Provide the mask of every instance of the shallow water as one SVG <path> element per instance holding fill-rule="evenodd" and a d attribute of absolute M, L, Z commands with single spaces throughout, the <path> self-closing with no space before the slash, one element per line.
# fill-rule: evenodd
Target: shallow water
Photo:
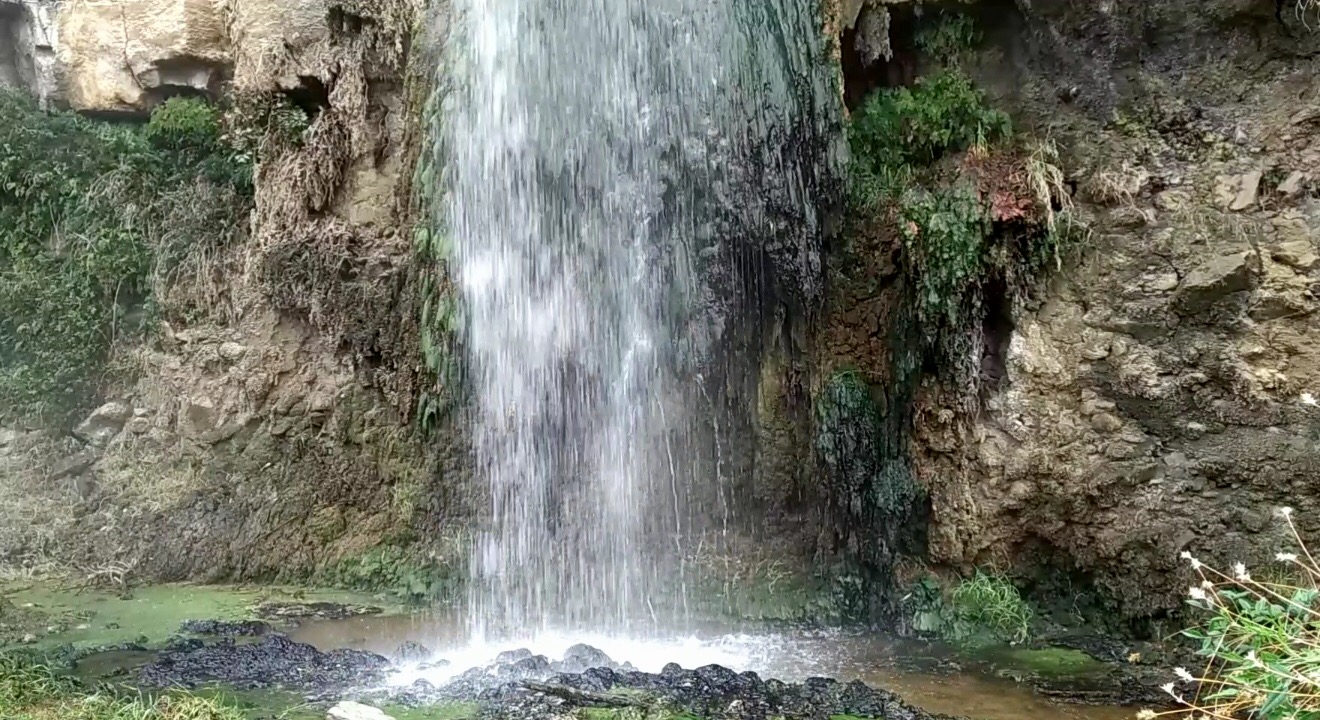
<path fill-rule="evenodd" d="M 1035 694 L 1026 686 L 993 675 L 987 663 L 953 674 L 935 669 L 954 661 L 952 651 L 937 645 L 896 640 L 873 634 L 739 632 L 714 625 L 698 629 L 689 636 L 638 640 L 606 636 L 544 634 L 531 640 L 490 645 L 466 643 L 463 620 L 456 615 L 431 613 L 415 616 L 363 617 L 334 621 L 309 621 L 292 631 L 293 638 L 323 648 L 353 647 L 390 655 L 405 641 L 421 643 L 450 665 L 440 669 L 406 669 L 391 680 L 402 686 L 421 678 L 437 684 L 468 668 L 491 662 L 499 651 L 523 647 L 554 658 L 579 641 L 598 647 L 618 662 L 630 662 L 640 670 L 656 673 L 669 661 L 691 668 L 714 663 L 739 671 L 752 670 L 764 676 L 794 682 L 812 676 L 824 676 L 846 681 L 855 679 L 896 692 L 911 703 L 929 711 L 986 720 L 1129 720 L 1136 714 L 1133 708 L 1057 704 Z"/>

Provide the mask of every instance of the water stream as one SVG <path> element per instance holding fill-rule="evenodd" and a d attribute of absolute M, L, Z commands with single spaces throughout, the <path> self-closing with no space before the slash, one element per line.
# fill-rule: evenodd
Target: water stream
<path fill-rule="evenodd" d="M 569 646 L 582 641 L 601 649 L 617 661 L 628 662 L 646 672 L 657 672 L 668 662 L 677 661 L 689 668 L 714 663 L 739 671 L 752 670 L 764 676 L 797 682 L 812 676 L 832 677 L 842 681 L 857 680 L 898 693 L 903 699 L 928 711 L 981 720 L 1132 720 L 1135 708 L 1057 704 L 1033 693 L 1028 687 L 993 672 L 992 663 L 975 663 L 959 657 L 950 648 L 875 634 L 833 632 L 782 634 L 708 621 L 696 624 L 688 634 L 642 640 L 607 634 L 544 634 L 529 646 L 536 652 L 559 658 Z M 414 616 L 366 617 L 329 621 L 311 621 L 292 631 L 293 638 L 325 649 L 351 647 L 389 654 L 403 642 L 421 642 L 436 654 L 430 662 L 409 667 L 392 677 L 392 683 L 403 687 L 420 678 L 438 684 L 468 668 L 488 664 L 502 651 L 527 646 L 505 642 L 469 642 L 462 614 L 440 611 Z M 956 673 L 939 667 L 952 661 L 964 667 Z"/>
<path fill-rule="evenodd" d="M 699 360 L 718 352 L 719 337 L 738 319 L 710 311 L 711 280 L 728 274 L 733 238 L 714 236 L 716 226 L 771 231 L 773 222 L 756 187 L 772 182 L 807 219 L 796 234 L 808 238 L 816 231 L 800 175 L 807 171 L 778 139 L 786 128 L 820 121 L 805 114 L 798 98 L 826 96 L 829 72 L 819 58 L 819 25 L 806 3 L 772 0 L 455 0 L 446 44 L 446 99 L 431 132 L 444 152 L 444 193 L 437 211 L 453 243 L 476 406 L 472 421 L 478 474 L 489 486 L 492 516 L 474 550 L 470 621 L 476 637 L 535 634 L 557 627 L 640 633 L 685 622 L 684 544 L 701 526 L 728 526 L 730 504 L 721 475 L 692 461 L 711 421 L 693 407 L 690 386 L 704 383 Z M 715 508 L 694 500 L 693 484 L 705 485 L 699 496 L 719 498 Z M 810 282 L 819 267 L 807 267 L 801 281 Z M 801 262 L 819 264 L 805 251 Z"/>

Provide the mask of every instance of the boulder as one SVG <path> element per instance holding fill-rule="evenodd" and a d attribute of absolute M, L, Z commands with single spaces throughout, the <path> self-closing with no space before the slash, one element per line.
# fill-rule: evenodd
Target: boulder
<path fill-rule="evenodd" d="M 112 401 L 104 404 L 91 413 L 86 419 L 75 428 L 75 435 L 86 442 L 94 446 L 103 446 L 115 437 L 123 428 L 125 424 L 132 415 L 132 409 L 127 403 Z"/>
<path fill-rule="evenodd" d="M 1185 314 L 1193 314 L 1206 310 L 1228 295 L 1250 289 L 1255 271 L 1255 255 L 1248 250 L 1210 259 L 1186 277 L 1178 296 L 1178 305 Z"/>

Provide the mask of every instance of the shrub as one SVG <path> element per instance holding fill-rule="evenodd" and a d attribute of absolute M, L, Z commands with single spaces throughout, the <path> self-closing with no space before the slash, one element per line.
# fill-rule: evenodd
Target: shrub
<path fill-rule="evenodd" d="M 957 642 L 989 640 L 993 642 L 1020 643 L 1029 639 L 1033 612 L 1009 579 L 1001 575 L 986 573 L 978 569 L 973 576 L 962 581 L 953 589 L 943 611 L 941 633 L 950 640 Z"/>
<path fill-rule="evenodd" d="M 113 345 L 144 330 L 151 306 L 153 284 L 158 277 L 171 277 L 189 256 L 218 247 L 241 235 L 251 195 L 250 170 L 225 151 L 219 140 L 215 113 L 198 100 L 172 100 L 162 104 L 146 127 L 100 122 L 69 113 L 46 113 L 22 95 L 0 90 L 0 417 L 27 416 L 59 421 L 92 403 Z"/>
<path fill-rule="evenodd" d="M 1182 553 L 1201 581 L 1189 589 L 1189 604 L 1209 617 L 1198 626 L 1183 632 L 1200 645 L 1198 652 L 1207 662 L 1204 671 L 1197 676 L 1182 668 L 1175 669 L 1178 680 L 1163 687 L 1180 707 L 1166 712 L 1142 711 L 1140 717 L 1149 718 L 1165 715 L 1222 718 L 1252 717 L 1261 720 L 1320 718 L 1320 574 L 1320 567 L 1297 531 L 1287 507 L 1280 512 L 1298 551 L 1275 556 L 1281 568 L 1255 578 L 1241 562 L 1234 565 L 1230 574 L 1208 566 L 1186 552 Z"/>
<path fill-rule="evenodd" d="M 902 188 L 912 168 L 927 166 L 946 154 L 975 146 L 984 146 L 1011 135 L 1011 124 L 1007 115 L 986 105 L 983 93 L 976 89 L 966 75 L 956 70 L 947 70 L 935 75 L 920 79 L 915 86 L 882 89 L 868 98 L 849 126 L 849 144 L 853 156 L 851 186 L 854 203 L 868 204 L 875 201 L 874 193 Z"/>

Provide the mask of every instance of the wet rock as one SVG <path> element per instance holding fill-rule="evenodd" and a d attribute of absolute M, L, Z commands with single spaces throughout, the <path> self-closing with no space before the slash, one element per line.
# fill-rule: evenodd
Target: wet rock
<path fill-rule="evenodd" d="M 533 657 L 534 654 L 528 649 L 516 649 L 514 650 L 504 651 L 498 654 L 495 660 L 495 664 L 497 665 L 514 663 L 524 659 Z"/>
<path fill-rule="evenodd" d="M 327 712 L 327 720 L 394 720 L 392 716 L 376 708 L 352 701 L 342 701 L 330 708 Z"/>
<path fill-rule="evenodd" d="M 112 401 L 104 404 L 95 410 L 75 428 L 74 434 L 81 439 L 94 446 L 101 446 L 107 443 L 119 433 L 132 414 L 132 409 L 127 403 Z"/>
<path fill-rule="evenodd" d="M 617 664 L 602 651 L 586 644 L 576 644 L 566 650 L 563 660 L 555 665 L 555 670 L 559 672 L 581 672 L 594 667 L 603 667 L 618 668 Z"/>
<path fill-rule="evenodd" d="M 399 645 L 395 652 L 395 657 L 403 662 L 419 662 L 431 657 L 432 653 L 428 648 L 416 642 L 408 641 Z"/>
<path fill-rule="evenodd" d="M 221 636 L 260 636 L 272 631 L 271 626 L 266 623 L 258 621 L 244 621 L 190 620 L 184 622 L 181 627 L 181 632 L 195 634 Z"/>
<path fill-rule="evenodd" d="M 239 644 L 229 637 L 215 643 L 188 649 L 162 652 L 155 661 L 141 669 L 138 682 L 145 687 L 194 687 L 207 683 L 223 683 L 238 689 L 254 689 L 276 687 L 300 690 L 332 691 L 382 681 L 389 664 L 387 659 L 374 653 L 343 649 L 323 653 L 311 645 L 295 642 L 281 634 L 267 634 L 259 642 Z"/>

